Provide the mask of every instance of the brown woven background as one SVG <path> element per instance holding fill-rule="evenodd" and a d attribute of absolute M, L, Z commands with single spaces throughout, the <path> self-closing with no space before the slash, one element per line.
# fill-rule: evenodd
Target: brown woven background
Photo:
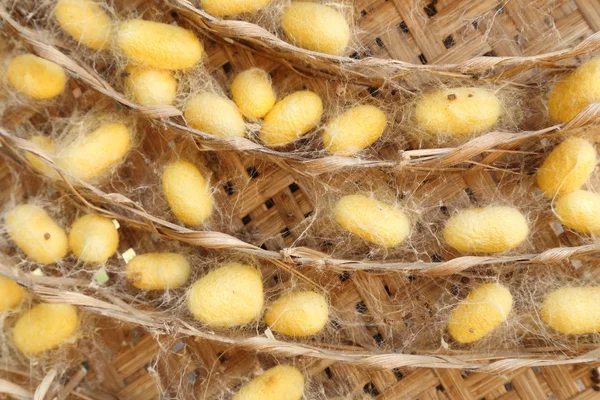
<path fill-rule="evenodd" d="M 361 40 L 365 47 L 359 54 L 348 54 L 362 60 L 366 56 L 397 59 L 413 63 L 457 63 L 478 55 L 514 56 L 533 55 L 571 47 L 597 31 L 600 20 L 600 5 L 596 1 L 516 2 L 458 1 L 437 3 L 378 1 L 355 4 L 359 27 L 364 30 Z M 93 371 L 83 376 L 76 364 L 59 382 L 61 387 L 74 386 L 77 398 L 110 399 L 157 399 L 162 391 L 181 390 L 184 395 L 200 398 L 225 398 L 261 366 L 266 368 L 276 362 L 276 358 L 210 341 L 190 338 L 178 340 L 171 337 L 151 337 L 143 328 L 106 321 L 108 327 L 101 331 L 108 360 L 88 360 Z M 498 374 L 466 373 L 459 370 L 402 368 L 380 370 L 307 357 L 296 360 L 310 380 L 312 389 L 324 390 L 320 398 L 360 398 L 361 394 L 377 398 L 524 399 L 549 398 L 552 393 L 559 399 L 598 399 L 596 364 L 525 368 L 511 367 L 511 371 Z M 295 238 L 294 227 L 308 216 L 314 207 L 305 191 L 310 189 L 310 179 L 279 167 L 268 158 L 227 153 L 228 174 L 237 178 L 221 190 L 228 196 L 244 196 L 244 203 L 234 211 L 233 229 L 247 241 L 270 250 L 278 250 L 291 245 Z M 389 276 L 380 277 L 358 272 L 343 276 L 335 307 L 358 321 L 379 321 L 394 305 L 385 303 L 386 291 L 400 286 Z M 228 46 L 218 45 L 205 41 L 210 69 L 224 81 L 235 72 L 253 65 L 263 66 L 278 79 L 291 75 L 288 68 L 273 62 L 273 54 L 265 54 L 267 58 Z M 436 195 L 442 200 L 464 205 L 472 201 L 470 194 L 481 199 L 493 195 L 498 180 L 488 172 L 475 169 L 466 175 L 463 170 L 454 174 L 451 190 Z M 103 98 L 88 86 L 72 80 L 68 101 L 91 105 Z M 8 129 L 29 120 L 35 125 L 45 118 L 39 109 L 24 107 L 10 113 L 10 121 L 3 122 Z M 539 240 L 539 249 L 582 244 L 578 237 L 564 233 L 556 235 L 550 231 Z M 359 343 L 367 347 L 375 345 L 382 334 L 360 326 L 354 333 Z M 2 187 L 23 190 L 9 177 L 14 175 L 14 165 L 10 172 L 3 166 Z M 39 382 L 29 382 L 8 374 L 2 378 L 20 382 L 24 387 L 35 388 Z M 162 347 L 180 349 L 165 357 Z M 4 203 L 16 192 L 3 191 Z M 180 381 L 176 372 L 186 371 L 186 378 Z M 63 112 L 58 108 L 45 116 Z M 94 389 L 96 381 L 103 390 Z M 290 359 L 278 358 L 283 363 Z"/>

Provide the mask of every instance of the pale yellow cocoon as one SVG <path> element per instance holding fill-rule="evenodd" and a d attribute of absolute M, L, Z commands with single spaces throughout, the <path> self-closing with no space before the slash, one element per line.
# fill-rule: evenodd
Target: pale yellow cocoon
<path fill-rule="evenodd" d="M 213 208 L 213 199 L 210 187 L 196 166 L 188 161 L 181 160 L 169 164 L 164 170 L 162 178 L 162 185 L 164 193 L 170 208 L 176 217 L 185 224 L 190 225 L 197 225 L 202 223 L 211 215 Z"/>
<path fill-rule="evenodd" d="M 5 218 L 6 229 L 12 241 L 33 261 L 44 264 L 50 264 L 60 260 L 67 254 L 68 250 L 67 236 L 65 232 L 48 214 L 45 210 L 38 206 L 30 204 L 23 204 L 16 207 L 6 213 Z"/>
<path fill-rule="evenodd" d="M 460 87 L 462 88 L 444 89 L 427 92 L 417 101 L 415 113 L 417 124 L 426 131 L 434 134 L 457 135 L 466 135 L 484 132 L 492 128 L 498 121 L 502 113 L 502 105 L 493 92 L 480 88 Z"/>
<path fill-rule="evenodd" d="M 13 309 L 19 305 L 22 301 L 24 296 L 24 290 L 14 281 L 6 277 L 0 275 L 0 313 Z"/>
<path fill-rule="evenodd" d="M 314 2 L 294 2 L 284 10 L 281 22 L 282 29 L 287 37 L 293 44 L 306 49 L 318 52 L 334 55 L 343 55 L 348 44 L 350 36 L 350 29 L 348 24 L 343 15 L 333 8 Z"/>
<path fill-rule="evenodd" d="M 127 75 L 125 81 L 128 88 L 131 92 L 138 103 L 144 106 L 161 105 L 170 105 L 174 102 L 177 92 L 177 82 L 172 72 L 165 70 L 159 70 L 129 65 L 126 70 Z"/>
<path fill-rule="evenodd" d="M 302 292 L 294 292 L 280 297 L 274 302 L 269 307 L 265 313 L 264 319 L 267 324 L 273 330 L 288 336 L 300 337 L 314 335 L 321 331 L 327 323 L 329 315 L 327 300 L 320 294 L 309 291 Z"/>
<path fill-rule="evenodd" d="M 69 242 L 69 246 L 75 255 L 81 260 L 88 263 L 104 263 L 116 252 L 119 242 L 119 237 L 118 232 L 113 222 L 107 218 L 92 214 L 88 214 L 77 219 L 73 224 L 68 236 Z"/>
<path fill-rule="evenodd" d="M 297 91 L 287 96 L 275 104 L 275 105 L 264 118 L 260 134 L 260 139 L 266 146 L 275 147 L 287 145 L 298 139 L 316 126 L 321 119 L 323 112 L 323 106 L 321 98 L 315 93 L 310 91 Z"/>
<path fill-rule="evenodd" d="M 600 286 L 592 286 L 590 287 L 566 287 L 555 290 L 547 294 L 540 308 L 540 315 L 544 322 L 553 329 L 564 334 L 585 334 L 598 333 L 600 330 L 600 309 L 598 306 L 600 303 Z"/>
<path fill-rule="evenodd" d="M 408 216 L 400 209 L 364 195 L 346 195 L 337 201 L 334 207 L 334 216 L 336 221 L 346 230 L 362 238 L 367 241 L 383 247 L 392 247 L 401 243 L 407 238 L 410 233 L 410 222 Z"/>
<path fill-rule="evenodd" d="M 509 290 L 502 285 L 494 283 L 483 284 L 474 289 L 451 313 L 448 322 L 448 327 L 450 335 L 458 342 L 464 344 L 476 341 L 487 335 L 506 320 L 512 309 L 513 302 L 513 298 Z"/>
<path fill-rule="evenodd" d="M 174 253 L 145 253 L 147 254 L 138 255 L 128 262 L 126 266 L 126 278 L 129 283 L 137 288 L 147 290 L 158 290 L 175 289 L 181 287 L 188 279 L 190 275 L 190 266 L 189 262 L 184 256 Z"/>
<path fill-rule="evenodd" d="M 203 53 L 203 48 L 202 44 L 192 31 L 176 26 L 168 24 L 135 19 L 123 22 L 119 27 L 117 38 L 118 45 L 122 52 L 134 63 L 141 66 L 160 69 L 179 70 L 190 68 L 199 62 Z"/>
<path fill-rule="evenodd" d="M 25 155 L 28 160 L 33 166 L 33 167 L 44 175 L 51 178 L 55 178 L 59 177 L 59 176 L 56 170 L 39 157 L 29 152 L 26 152 Z M 50 157 L 54 157 L 55 148 L 53 140 L 49 137 L 43 136 L 33 136 L 29 141 Z"/>
<path fill-rule="evenodd" d="M 304 378 L 301 372 L 297 368 L 287 365 L 279 365 L 269 369 L 259 376 L 244 384 L 234 396 L 232 400 L 301 400 L 304 390 Z"/>
<path fill-rule="evenodd" d="M 228 16 L 251 12 L 256 11 L 266 6 L 271 0 L 201 0 L 200 2 L 203 9 L 210 14 L 214 16 Z"/>
<path fill-rule="evenodd" d="M 240 73 L 235 77 L 231 85 L 231 89 L 232 97 L 242 114 L 249 119 L 256 119 L 264 117 L 273 107 L 276 100 L 276 96 L 272 86 L 269 74 L 260 68 L 251 68 Z"/>
<path fill-rule="evenodd" d="M 543 162 L 537 173 L 537 182 L 539 187 L 545 195 L 549 198 L 574 191 L 582 187 L 589 178 L 596 165 L 596 149 L 592 144 L 584 139 L 576 137 L 569 137 L 556 147 L 553 150 Z"/>
<path fill-rule="evenodd" d="M 575 71 L 559 82 L 555 85 L 550 94 L 548 106 L 551 119 L 560 122 L 566 122 L 570 120 L 591 103 L 600 102 L 600 58 L 595 58 L 578 67 Z"/>
<path fill-rule="evenodd" d="M 18 319 L 13 330 L 13 340 L 18 350 L 25 354 L 33 355 L 56 347 L 66 341 L 74 335 L 77 329 L 78 321 L 77 309 L 73 306 L 68 304 L 47 304 L 43 303 L 35 306 Z"/>
<path fill-rule="evenodd" d="M 259 271 L 251 266 L 233 262 L 212 271 L 194 283 L 190 290 L 188 300 L 188 306 L 195 319 L 210 327 L 227 328 L 248 324 L 256 319 L 262 311 L 264 299 L 262 279 Z"/>
<path fill-rule="evenodd" d="M 202 92 L 192 98 L 187 102 L 184 114 L 187 124 L 191 127 L 209 134 L 222 137 L 245 137 L 245 126 L 243 117 L 240 111 L 234 102 L 227 98 L 211 92 Z"/>
<path fill-rule="evenodd" d="M 561 223 L 566 226 L 577 231 L 589 234 L 600 235 L 600 194 L 582 190 L 578 190 L 561 196 L 556 202 L 554 209 Z"/>
<path fill-rule="evenodd" d="M 516 208 L 504 206 L 488 206 L 481 208 L 473 208 L 461 210 L 448 220 L 443 231 L 443 236 L 448 245 L 462 252 L 475 253 L 492 253 L 508 251 L 523 243 L 528 238 L 529 228 L 525 216 Z"/>
<path fill-rule="evenodd" d="M 112 23 L 109 16 L 95 0 L 59 0 L 56 5 L 55 10 L 55 14 L 59 24 L 63 30 L 79 42 L 90 48 L 97 50 L 102 50 L 110 47 L 110 38 Z"/>
<path fill-rule="evenodd" d="M 9 63 L 6 71 L 6 75 L 9 82 L 16 90 L 26 95 L 36 99 L 48 99 L 56 96 L 60 94 L 64 91 L 67 81 L 67 77 L 62 67 L 52 62 L 36 56 L 32 54 L 23 54 L 13 58 Z"/>
<path fill-rule="evenodd" d="M 372 144 L 381 137 L 385 128 L 387 121 L 385 114 L 377 107 L 369 105 L 362 105 L 349 109 L 328 123 L 324 130 L 323 137 L 324 144 L 327 150 L 333 154 L 345 156 L 352 156 Z"/>
<path fill-rule="evenodd" d="M 132 140 L 129 130 L 126 125 L 115 123 L 111 123 L 102 126 L 91 133 L 87 135 L 75 138 L 75 140 L 59 152 L 57 156 L 57 163 L 71 174 L 76 177 L 84 181 L 91 181 L 121 162 L 130 149 Z"/>

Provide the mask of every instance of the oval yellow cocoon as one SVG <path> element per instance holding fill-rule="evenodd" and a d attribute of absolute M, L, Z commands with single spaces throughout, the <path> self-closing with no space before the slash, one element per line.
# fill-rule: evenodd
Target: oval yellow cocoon
<path fill-rule="evenodd" d="M 202 223 L 211 215 L 213 208 L 213 199 L 210 187 L 196 166 L 188 161 L 181 160 L 169 164 L 164 170 L 162 178 L 162 185 L 164 193 L 170 208 L 176 217 L 185 224 L 190 225 L 197 225 Z"/>
<path fill-rule="evenodd" d="M 200 130 L 209 134 L 222 137 L 245 137 L 245 126 L 243 117 L 235 103 L 231 100 L 227 98 L 214 93 L 207 92 L 203 92 L 191 98 L 187 103 L 184 114 L 187 124 L 194 129 Z"/>
<path fill-rule="evenodd" d="M 547 294 L 540 308 L 540 314 L 545 323 L 553 329 L 564 334 L 585 334 L 598 333 L 600 330 L 600 312 L 598 312 L 598 304 L 600 304 L 600 287 L 594 286 L 592 287 L 566 287 L 555 290 Z"/>
<path fill-rule="evenodd" d="M 78 323 L 77 309 L 73 306 L 68 304 L 49 304 L 43 303 L 35 306 L 18 319 L 13 330 L 13 340 L 18 350 L 25 354 L 36 354 L 56 347 L 73 336 L 77 329 Z"/>
<path fill-rule="evenodd" d="M 55 178 L 59 177 L 57 171 L 39 157 L 29 152 L 26 152 L 25 155 L 28 160 L 33 166 L 33 167 L 44 175 L 51 178 Z M 54 156 L 55 149 L 54 142 L 50 137 L 42 136 L 33 136 L 29 141 L 45 153 L 50 157 Z"/>
<path fill-rule="evenodd" d="M 118 232 L 113 222 L 107 218 L 92 214 L 88 214 L 77 219 L 74 223 L 68 236 L 69 242 L 69 246 L 73 252 L 79 259 L 88 263 L 104 263 L 116 252 L 119 241 L 119 237 Z"/>
<path fill-rule="evenodd" d="M 448 327 L 450 335 L 458 342 L 464 344 L 473 342 L 478 340 L 485 336 L 505 321 L 512 310 L 513 298 L 509 290 L 500 284 L 492 283 L 480 285 L 472 291 L 451 313 L 448 322 Z"/>
<path fill-rule="evenodd" d="M 176 26 L 168 24 L 135 19 L 126 21 L 119 26 L 117 37 L 117 42 L 120 49 L 133 63 L 142 66 L 160 69 L 179 70 L 190 68 L 199 62 L 203 53 L 203 48 L 202 44 L 192 31 Z"/>
<path fill-rule="evenodd" d="M 122 160 L 130 149 L 131 145 L 131 138 L 129 130 L 126 125 L 115 123 L 111 123 L 102 126 L 91 133 L 77 138 L 60 152 L 57 157 L 57 163 L 71 174 L 84 181 L 90 181 L 96 178 L 113 167 Z"/>
<path fill-rule="evenodd" d="M 157 70 L 129 65 L 126 70 L 127 75 L 125 80 L 128 88 L 131 92 L 138 103 L 144 106 L 161 105 L 170 105 L 174 102 L 177 92 L 177 82 L 172 73 L 167 70 Z"/>
<path fill-rule="evenodd" d="M 126 264 L 126 280 L 133 286 L 140 289 L 149 290 L 156 290 L 175 289 L 181 287 L 188 279 L 190 275 L 190 264 L 186 258 L 176 253 L 145 253 L 147 254 L 137 255 Z"/>
<path fill-rule="evenodd" d="M 308 336 L 316 334 L 322 330 L 326 324 L 329 316 L 328 305 L 324 297 L 320 294 L 309 291 L 295 292 L 280 297 L 274 302 L 269 307 L 265 313 L 264 319 L 271 329 L 282 334 L 290 336 L 299 337 Z"/>
<path fill-rule="evenodd" d="M 323 114 L 323 106 L 321 98 L 315 93 L 310 91 L 297 91 L 287 96 L 275 104 L 275 105 L 264 118 L 260 133 L 260 139 L 267 146 L 276 147 L 286 145 L 296 140 L 305 134 L 310 130 L 317 126 Z"/>
<path fill-rule="evenodd" d="M 346 195 L 337 201 L 334 207 L 334 216 L 336 221 L 346 230 L 362 238 L 367 241 L 383 247 L 392 247 L 401 243 L 407 238 L 410 233 L 410 222 L 408 217 L 402 210 L 364 195 Z"/>
<path fill-rule="evenodd" d="M 595 58 L 578 67 L 575 71 L 556 84 L 550 93 L 548 106 L 551 119 L 558 122 L 568 122 L 587 106 L 592 103 L 600 101 L 600 58 Z"/>
<path fill-rule="evenodd" d="M 68 250 L 67 236 L 64 230 L 49 216 L 45 210 L 40 207 L 30 204 L 24 204 L 16 207 L 9 211 L 5 216 L 6 229 L 12 241 L 33 261 L 44 264 L 49 264 L 57 262 L 67 254 Z"/>
<path fill-rule="evenodd" d="M 274 106 L 276 99 L 269 74 L 260 68 L 251 68 L 240 73 L 235 77 L 231 85 L 231 92 L 234 101 L 243 115 L 248 118 L 253 119 L 263 118 Z"/>
<path fill-rule="evenodd" d="M 458 135 L 465 135 L 479 133 L 489 130 L 497 123 L 502 113 L 502 105 L 494 93 L 485 89 L 479 88 L 460 87 L 459 88 L 436 90 L 425 93 L 422 98 L 417 101 L 415 113 L 417 124 L 427 132 L 435 134 Z"/>
<path fill-rule="evenodd" d="M 266 6 L 271 1 L 269 0 L 202 0 L 200 2 L 203 9 L 210 14 L 214 16 L 228 16 L 251 12 L 256 11 Z"/>
<path fill-rule="evenodd" d="M 233 396 L 232 400 L 301 400 L 304 390 L 304 378 L 301 372 L 297 368 L 287 365 L 279 365 L 269 369 L 262 374 L 243 385 L 237 393 Z"/>
<path fill-rule="evenodd" d="M 32 54 L 23 54 L 13 58 L 7 66 L 6 75 L 9 82 L 15 89 L 24 94 L 36 99 L 48 99 L 56 96 L 60 94 L 64 91 L 66 85 L 67 77 L 62 67 L 52 62 L 36 56 Z"/>
<path fill-rule="evenodd" d="M 0 275 L 0 313 L 10 310 L 18 306 L 22 302 L 24 295 L 24 290 L 14 281 L 6 277 Z"/>
<path fill-rule="evenodd" d="M 544 194 L 549 198 L 574 191 L 582 187 L 589 178 L 595 167 L 596 163 L 596 149 L 592 144 L 584 139 L 576 137 L 569 137 L 553 149 L 553 150 L 544 161 L 538 171 L 536 176 L 538 185 Z"/>
<path fill-rule="evenodd" d="M 487 206 L 489 207 L 464 209 L 452 216 L 447 222 L 443 231 L 443 236 L 448 245 L 461 252 L 480 253 L 490 253 L 503 252 L 515 248 L 527 239 L 529 232 L 529 228 L 525 216 L 515 208 L 504 206 Z"/>
<path fill-rule="evenodd" d="M 554 208 L 560 222 L 564 225 L 574 230 L 588 234 L 600 234 L 600 194 L 582 190 L 578 190 L 561 196 L 557 201 Z"/>
<path fill-rule="evenodd" d="M 226 328 L 248 324 L 259 316 L 263 307 L 264 299 L 262 279 L 259 271 L 251 266 L 233 262 L 212 271 L 194 283 L 189 293 L 188 306 L 195 319 L 211 327 Z"/>
<path fill-rule="evenodd" d="M 381 137 L 385 128 L 387 121 L 385 114 L 377 107 L 369 105 L 361 105 L 348 110 L 327 124 L 324 130 L 323 139 L 326 149 L 333 154 L 345 156 L 352 156 L 372 144 Z"/>
<path fill-rule="evenodd" d="M 284 10 L 281 22 L 282 29 L 287 37 L 293 44 L 306 49 L 333 55 L 341 55 L 344 53 L 349 41 L 350 35 L 350 29 L 348 24 L 343 15 L 333 8 L 318 3 L 310 2 L 300 2 L 296 1 Z"/>
<path fill-rule="evenodd" d="M 97 50 L 103 50 L 110 46 L 110 36 L 112 24 L 109 16 L 104 11 L 100 5 L 92 0 L 59 0 L 55 8 L 55 14 L 61 28 L 76 40 L 88 47 Z"/>

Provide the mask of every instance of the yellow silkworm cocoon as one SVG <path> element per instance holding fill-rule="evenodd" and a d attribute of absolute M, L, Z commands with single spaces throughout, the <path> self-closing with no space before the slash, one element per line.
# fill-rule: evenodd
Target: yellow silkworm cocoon
<path fill-rule="evenodd" d="M 597 154 L 594 146 L 584 139 L 576 137 L 570 137 L 566 139 L 553 150 L 544 161 L 537 173 L 537 181 L 538 185 L 544 194 L 549 198 L 574 191 L 582 187 L 589 178 L 596 165 L 596 158 Z"/>
<path fill-rule="evenodd" d="M 349 41 L 350 35 L 350 29 L 348 24 L 343 15 L 333 8 L 318 3 L 310 2 L 294 2 L 284 10 L 281 22 L 282 29 L 287 37 L 293 44 L 306 49 L 333 55 L 341 55 L 344 53 Z"/>
<path fill-rule="evenodd" d="M 71 174 L 76 177 L 84 181 L 90 181 L 112 168 L 123 159 L 129 150 L 132 142 L 129 130 L 125 125 L 116 123 L 111 123 L 102 126 L 91 133 L 87 135 L 76 138 L 60 152 L 57 157 L 57 163 Z"/>
<path fill-rule="evenodd" d="M 361 105 L 348 110 L 327 124 L 324 130 L 323 139 L 326 149 L 333 154 L 345 156 L 352 156 L 372 144 L 380 138 L 385 128 L 387 121 L 385 114 L 377 107 L 369 105 Z"/>
<path fill-rule="evenodd" d="M 502 285 L 494 283 L 480 285 L 472 291 L 451 313 L 448 322 L 448 327 L 450 335 L 458 342 L 464 344 L 473 342 L 478 340 L 485 336 L 505 321 L 512 309 L 513 302 L 513 298 L 509 290 Z"/>
<path fill-rule="evenodd" d="M 280 297 L 274 302 L 270 306 L 265 313 L 264 319 L 271 329 L 282 334 L 290 336 L 299 337 L 308 336 L 316 334 L 322 330 L 326 324 L 329 316 L 328 307 L 325 297 L 320 294 L 309 291 L 295 292 Z"/>
<path fill-rule="evenodd" d="M 554 209 L 561 223 L 566 226 L 577 231 L 589 234 L 600 234 L 600 194 L 582 190 L 578 190 L 564 195 L 559 198 L 556 203 Z"/>
<path fill-rule="evenodd" d="M 578 67 L 575 71 L 556 84 L 550 93 L 548 108 L 551 119 L 560 122 L 568 122 L 587 106 L 592 103 L 600 101 L 600 58 L 595 58 Z"/>
<path fill-rule="evenodd" d="M 315 93 L 310 91 L 297 91 L 287 96 L 278 102 L 273 107 L 264 118 L 260 133 L 260 139 L 267 146 L 275 147 L 279 146 L 283 146 L 293 142 L 305 134 L 310 130 L 317 126 L 323 114 L 323 106 L 321 98 Z"/>
<path fill-rule="evenodd" d="M 203 53 L 203 48 L 202 44 L 192 31 L 176 26 L 168 24 L 135 19 L 126 21 L 119 26 L 117 37 L 117 42 L 120 49 L 133 63 L 142 66 L 160 69 L 179 70 L 190 68 L 199 62 Z"/>
<path fill-rule="evenodd" d="M 166 167 L 162 177 L 162 185 L 164 193 L 170 208 L 176 217 L 178 219 L 185 224 L 190 225 L 197 225 L 202 223 L 211 215 L 213 208 L 213 199 L 210 187 L 196 166 L 188 161 L 181 160 L 171 163 Z"/>
<path fill-rule="evenodd" d="M 171 71 L 165 70 L 159 70 L 140 67 L 129 65 L 126 70 L 127 75 L 125 80 L 128 88 L 131 92 L 138 103 L 144 106 L 161 105 L 170 105 L 174 102 L 177 91 L 177 82 Z"/>
<path fill-rule="evenodd" d="M 35 306 L 18 319 L 13 330 L 13 336 L 14 342 L 18 350 L 25 354 L 36 354 L 54 348 L 63 343 L 73 336 L 77 329 L 78 323 L 77 309 L 73 306 L 68 304 L 49 304 L 43 303 Z"/>
<path fill-rule="evenodd" d="M 515 208 L 504 206 L 488 206 L 481 208 L 473 208 L 461 210 L 448 220 L 443 231 L 443 236 L 448 245 L 461 252 L 480 253 L 492 253 L 508 251 L 523 243 L 528 238 L 529 228 L 525 216 Z"/>
<path fill-rule="evenodd" d="M 79 259 L 88 263 L 104 263 L 116 252 L 119 241 L 119 237 L 118 232 L 113 222 L 107 218 L 92 214 L 89 214 L 77 219 L 74 223 L 68 236 L 69 242 L 69 246 L 73 252 Z"/>
<path fill-rule="evenodd" d="M 60 94 L 64 91 L 67 81 L 67 77 L 62 67 L 52 62 L 36 56 L 32 54 L 23 54 L 13 58 L 9 63 L 7 68 L 6 75 L 9 82 L 16 90 L 35 99 L 48 99 L 56 96 Z"/>
<path fill-rule="evenodd" d="M 271 0 L 202 0 L 200 2 L 203 9 L 210 14 L 214 16 L 228 16 L 251 12 L 261 9 L 267 5 Z"/>
<path fill-rule="evenodd" d="M 407 238 L 410 233 L 410 222 L 408 217 L 402 210 L 364 195 L 356 195 L 347 195 L 338 200 L 334 207 L 334 216 L 336 221 L 346 230 L 358 236 L 371 243 L 384 247 L 392 247 L 401 243 Z"/>
<path fill-rule="evenodd" d="M 44 175 L 51 178 L 56 178 L 59 176 L 56 170 L 39 157 L 30 152 L 26 152 L 25 155 L 28 160 L 33 166 L 33 167 Z M 54 156 L 55 149 L 54 142 L 50 137 L 42 136 L 33 136 L 29 141 L 50 157 Z"/>
<path fill-rule="evenodd" d="M 231 85 L 231 92 L 234 101 L 243 115 L 248 118 L 253 119 L 263 118 L 273 107 L 276 100 L 276 96 L 272 86 L 269 74 L 260 68 L 252 68 L 238 74 L 234 79 Z"/>
<path fill-rule="evenodd" d="M 248 324 L 257 318 L 262 311 L 264 301 L 263 286 L 260 272 L 252 266 L 232 262 L 212 271 L 194 283 L 190 290 L 188 300 L 188 306 L 195 319 L 211 327 L 226 328 Z"/>
<path fill-rule="evenodd" d="M 543 302 L 540 309 L 540 315 L 544 322 L 553 329 L 564 334 L 585 334 L 598 333 L 600 330 L 600 314 L 598 311 L 598 304 L 600 304 L 600 287 L 595 286 L 591 287 L 567 287 L 558 289 L 548 293 Z"/>
<path fill-rule="evenodd" d="M 484 132 L 492 128 L 498 121 L 502 113 L 502 106 L 499 100 L 493 92 L 480 88 L 461 87 L 459 88 L 436 90 L 425 93 L 422 98 L 417 101 L 415 114 L 418 125 L 427 132 L 435 134 L 458 135 L 466 135 Z"/>
<path fill-rule="evenodd" d="M 140 289 L 149 290 L 156 290 L 175 289 L 181 287 L 188 279 L 190 275 L 190 265 L 188 260 L 184 257 L 175 253 L 145 253 L 147 254 L 137 255 L 126 264 L 126 280 L 133 286 Z"/>
<path fill-rule="evenodd" d="M 287 365 L 279 365 L 269 369 L 259 376 L 244 384 L 231 400 L 301 400 L 304 390 L 304 378 L 301 372 L 297 368 Z"/>
<path fill-rule="evenodd" d="M 245 137 L 245 126 L 243 117 L 240 111 L 234 102 L 227 98 L 211 92 L 203 92 L 191 98 L 187 103 L 184 114 L 187 124 L 191 127 L 209 134 L 222 137 Z"/>
<path fill-rule="evenodd" d="M 97 50 L 103 50 L 110 46 L 110 36 L 112 25 L 110 17 L 95 0 L 59 0 L 55 9 L 55 14 L 59 24 L 63 30 L 79 42 L 90 48 Z"/>
<path fill-rule="evenodd" d="M 12 241 L 33 261 L 44 264 L 49 264 L 57 262 L 67 254 L 68 250 L 68 245 L 67 236 L 65 232 L 48 214 L 45 210 L 40 207 L 30 204 L 24 204 L 16 207 L 9 211 L 5 216 L 6 229 Z"/>
<path fill-rule="evenodd" d="M 14 281 L 6 277 L 0 275 L 0 313 L 13 309 L 19 305 L 22 301 L 24 296 L 24 290 Z"/>

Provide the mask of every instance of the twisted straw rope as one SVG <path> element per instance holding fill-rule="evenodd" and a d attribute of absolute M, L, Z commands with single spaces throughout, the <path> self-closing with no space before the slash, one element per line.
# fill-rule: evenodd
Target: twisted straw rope
<path fill-rule="evenodd" d="M 337 259 L 319 251 L 303 247 L 295 247 L 285 248 L 278 252 L 266 250 L 224 233 L 213 231 L 197 231 L 177 225 L 150 214 L 134 201 L 119 193 L 107 193 L 73 176 L 58 166 L 45 154 L 29 142 L 10 134 L 7 130 L 0 128 L 0 139 L 5 149 L 12 152 L 13 156 L 39 174 L 20 153 L 25 151 L 36 155 L 57 170 L 63 179 L 55 181 L 63 189 L 71 192 L 80 203 L 101 215 L 123 221 L 134 227 L 157 234 L 167 239 L 180 241 L 196 246 L 212 249 L 226 249 L 254 255 L 262 258 L 279 260 L 298 265 L 306 265 L 340 272 L 347 271 L 362 271 L 415 273 L 430 276 L 445 276 L 458 273 L 474 266 L 507 263 L 535 264 L 540 263 L 546 264 L 563 262 L 577 256 L 600 252 L 600 242 L 582 246 L 550 249 L 538 254 L 529 254 L 498 256 L 463 256 L 442 262 L 382 262 L 358 260 Z M 111 211 L 93 204 L 107 204 L 120 211 Z"/>
<path fill-rule="evenodd" d="M 480 154 L 493 151 L 504 153 L 510 152 L 510 148 L 531 139 L 558 132 L 565 133 L 600 122 L 600 104 L 592 104 L 583 110 L 568 123 L 556 125 L 536 131 L 518 132 L 502 132 L 494 131 L 473 139 L 455 148 L 406 150 L 400 153 L 397 161 L 372 160 L 340 156 L 326 156 L 318 158 L 308 158 L 295 154 L 274 150 L 244 138 L 223 138 L 202 132 L 168 119 L 170 117 L 182 117 L 181 111 L 171 105 L 149 106 L 141 106 L 129 100 L 117 91 L 96 72 L 81 62 L 76 61 L 45 41 L 39 33 L 22 26 L 9 15 L 4 9 L 0 8 L 0 18 L 4 19 L 18 34 L 22 39 L 29 43 L 37 54 L 62 66 L 90 87 L 147 117 L 163 120 L 164 124 L 174 129 L 191 134 L 207 150 L 217 151 L 230 150 L 255 153 L 274 159 L 302 175 L 316 176 L 350 168 L 385 168 L 400 169 L 404 168 L 435 169 L 447 168 L 463 163 Z M 221 21 L 220 23 L 238 22 L 240 21 Z M 578 46 L 571 51 L 578 54 L 575 50 Z"/>
<path fill-rule="evenodd" d="M 139 324 L 154 334 L 180 334 L 228 344 L 247 349 L 285 357 L 294 357 L 301 356 L 342 362 L 354 365 L 384 369 L 407 367 L 456 368 L 498 373 L 524 367 L 560 365 L 600 361 L 600 349 L 595 346 L 582 346 L 579 351 L 583 353 L 573 357 L 565 356 L 564 349 L 553 352 L 546 349 L 523 349 L 512 352 L 493 352 L 478 354 L 409 354 L 366 351 L 359 348 L 353 351 L 339 350 L 312 345 L 283 341 L 262 336 L 244 338 L 227 336 L 191 325 L 180 319 L 164 312 L 140 310 L 118 298 L 104 288 L 94 288 L 95 293 L 100 295 L 107 300 L 102 300 L 82 293 L 61 289 L 66 284 L 62 278 L 41 277 L 21 272 L 9 267 L 5 262 L 0 262 L 0 274 L 16 281 L 44 302 L 70 304 L 81 307 L 91 312 L 124 321 Z M 78 286 L 86 286 L 84 281 Z"/>

